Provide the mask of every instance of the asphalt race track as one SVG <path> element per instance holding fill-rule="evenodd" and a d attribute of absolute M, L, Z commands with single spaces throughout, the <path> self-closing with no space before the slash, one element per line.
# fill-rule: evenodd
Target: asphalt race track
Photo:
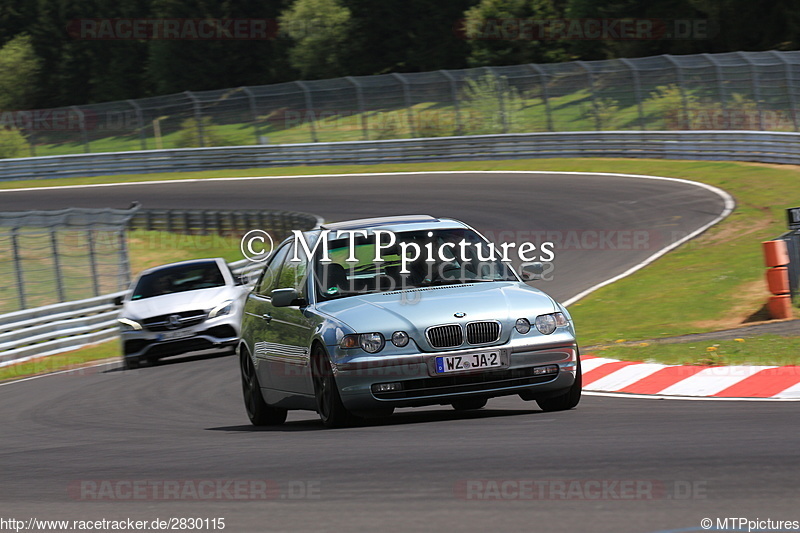
<path fill-rule="evenodd" d="M 614 532 L 701 531 L 701 519 L 733 518 L 799 520 L 797 506 L 800 421 L 796 402 L 658 400 L 585 396 L 576 410 L 551 415 L 515 397 L 491 400 L 484 410 L 463 413 L 444 407 L 399 410 L 393 417 L 349 429 L 324 430 L 315 413 L 294 411 L 285 425 L 274 429 L 251 428 L 242 405 L 237 363 L 232 357 L 195 356 L 165 360 L 159 365 L 126 372 L 111 365 L 0 386 L 0 507 L 3 517 L 84 520 L 116 519 L 225 518 L 225 531 L 513 531 Z M 563 301 L 643 261 L 674 240 L 715 219 L 723 211 L 723 198 L 708 190 L 680 182 L 601 176 L 463 174 L 216 181 L 0 193 L 0 211 L 71 207 L 127 207 L 134 199 L 151 208 L 259 208 L 309 211 L 330 220 L 390 214 L 423 213 L 460 218 L 499 240 L 527 240 L 535 230 L 551 231 L 566 244 L 572 231 L 580 244 L 557 249 L 553 280 L 537 285 Z M 615 240 L 624 231 L 637 232 L 638 241 Z"/>

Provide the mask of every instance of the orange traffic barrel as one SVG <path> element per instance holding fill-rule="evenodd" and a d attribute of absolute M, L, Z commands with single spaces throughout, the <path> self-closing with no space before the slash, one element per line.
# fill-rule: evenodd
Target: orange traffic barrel
<path fill-rule="evenodd" d="M 763 241 L 762 243 L 766 265 L 768 267 L 784 266 L 790 263 L 789 259 L 788 250 L 785 241 L 781 240 Z"/>
<path fill-rule="evenodd" d="M 774 319 L 783 319 L 792 318 L 792 310 L 791 299 L 789 295 L 772 295 L 769 299 L 767 306 L 770 316 Z"/>
<path fill-rule="evenodd" d="M 775 295 L 789 294 L 790 290 L 788 272 L 788 267 L 775 267 L 767 270 L 767 281 L 770 292 Z"/>

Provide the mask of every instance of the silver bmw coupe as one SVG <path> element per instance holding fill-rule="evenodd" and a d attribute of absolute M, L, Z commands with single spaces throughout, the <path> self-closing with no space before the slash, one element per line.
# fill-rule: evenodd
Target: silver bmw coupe
<path fill-rule="evenodd" d="M 581 368 L 574 328 L 569 312 L 551 297 L 524 282 L 537 271 L 536 263 L 522 267 L 522 277 L 495 252 L 494 245 L 467 224 L 456 220 L 421 215 L 357 220 L 324 225 L 308 232 L 297 232 L 276 247 L 245 303 L 238 352 L 245 407 L 250 421 L 257 426 L 283 424 L 290 409 L 316 410 L 326 427 L 346 427 L 362 417 L 390 415 L 395 408 L 447 404 L 458 410 L 481 409 L 492 396 L 517 395 L 547 411 L 568 410 L 578 405 L 581 393 Z"/>

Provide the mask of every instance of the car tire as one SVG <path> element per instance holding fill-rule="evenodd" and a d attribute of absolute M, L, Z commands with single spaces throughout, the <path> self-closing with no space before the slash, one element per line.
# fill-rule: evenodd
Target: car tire
<path fill-rule="evenodd" d="M 350 426 L 357 420 L 356 416 L 346 409 L 342 402 L 331 366 L 329 357 L 325 349 L 320 345 L 316 345 L 312 351 L 312 373 L 314 390 L 317 406 L 317 411 L 324 426 L 328 428 L 338 428 Z"/>
<path fill-rule="evenodd" d="M 549 412 L 569 410 L 575 408 L 580 403 L 582 387 L 582 373 L 579 353 L 578 358 L 575 382 L 564 394 L 550 398 L 544 399 L 536 399 L 538 405 L 544 412 Z"/>
<path fill-rule="evenodd" d="M 252 361 L 246 350 L 242 350 L 240 360 L 240 364 L 244 403 L 248 417 L 253 425 L 258 426 L 271 426 L 280 425 L 284 423 L 287 417 L 287 410 L 269 405 L 265 402 L 261 393 L 260 384 Z"/>
<path fill-rule="evenodd" d="M 456 401 L 451 404 L 454 410 L 458 411 L 462 411 L 477 410 L 483 408 L 487 403 L 489 399 L 483 398 L 471 398 L 467 399 L 461 400 Z"/>
<path fill-rule="evenodd" d="M 127 370 L 133 370 L 139 368 L 139 364 L 140 362 L 138 357 L 124 357 L 124 368 Z"/>

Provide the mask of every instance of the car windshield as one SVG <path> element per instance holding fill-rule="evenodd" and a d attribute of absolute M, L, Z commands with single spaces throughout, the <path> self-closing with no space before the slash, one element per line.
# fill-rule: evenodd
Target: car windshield
<path fill-rule="evenodd" d="M 143 275 L 138 281 L 131 297 L 132 300 L 144 299 L 167 294 L 224 286 L 226 281 L 216 263 L 201 263 L 199 264 L 179 265 L 165 268 Z"/>
<path fill-rule="evenodd" d="M 385 234 L 379 244 L 373 236 L 355 238 L 352 251 L 349 238 L 329 240 L 328 253 L 329 262 L 323 261 L 321 246 L 315 257 L 316 284 L 319 297 L 324 300 L 368 293 L 401 290 L 423 287 L 495 281 L 518 281 L 508 266 L 499 260 L 499 253 L 491 258 L 491 250 L 488 243 L 474 231 L 466 229 L 449 229 L 445 230 L 394 233 L 397 241 L 391 247 Z M 375 261 L 378 243 L 380 247 L 380 256 L 383 261 Z"/>

